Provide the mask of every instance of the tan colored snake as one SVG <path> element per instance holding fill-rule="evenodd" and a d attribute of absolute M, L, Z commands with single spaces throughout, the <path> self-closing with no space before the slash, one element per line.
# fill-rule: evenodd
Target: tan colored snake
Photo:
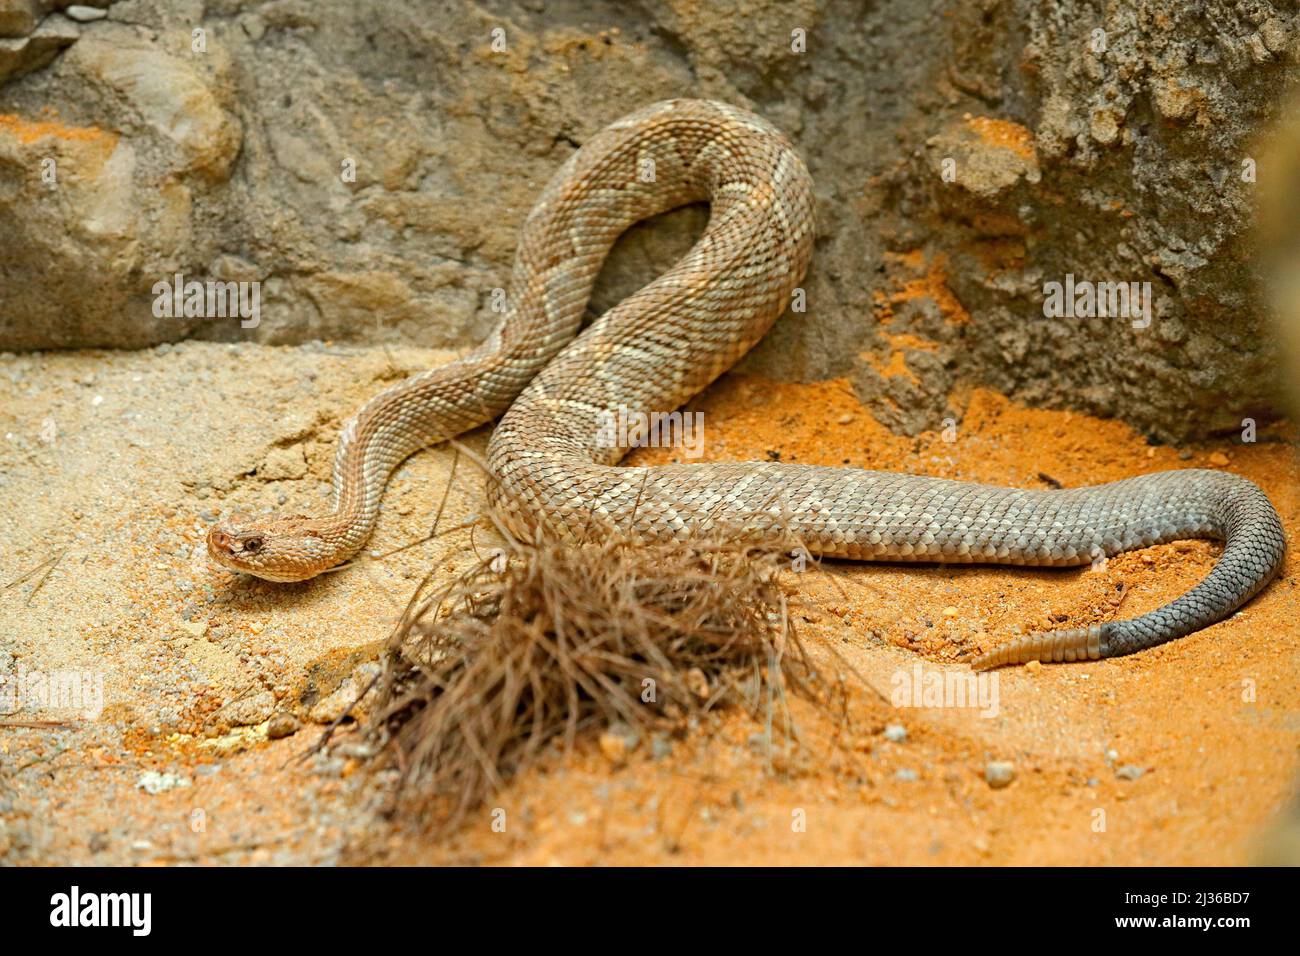
<path fill-rule="evenodd" d="M 609 126 L 571 156 L 547 186 L 523 227 L 508 291 L 508 311 L 488 340 L 464 358 L 405 380 L 372 399 L 341 431 L 334 473 L 335 508 L 328 515 L 235 518 L 208 533 L 209 554 L 229 568 L 280 582 L 310 578 L 349 559 L 371 535 L 387 476 L 408 454 L 504 415 L 489 442 L 492 506 L 513 526 L 540 518 L 577 537 L 597 522 L 647 541 L 768 534 L 776 540 L 800 539 L 813 553 L 850 559 L 1074 566 L 1123 551 L 1190 536 L 1223 539 L 1226 547 L 1211 573 L 1187 594 L 1139 618 L 1019 638 L 974 661 L 977 668 L 1027 661 L 1067 661 L 1125 655 L 1181 636 L 1223 619 L 1266 585 L 1281 565 L 1285 544 L 1281 522 L 1263 491 L 1246 479 L 1218 471 L 1188 470 L 1155 473 L 1099 486 L 1064 490 L 1023 490 L 901 474 L 764 462 L 616 467 L 628 447 L 604 447 L 600 414 L 621 409 L 668 413 L 702 390 L 759 340 L 788 304 L 809 263 L 814 239 L 812 185 L 808 171 L 783 134 L 747 111 L 717 102 L 678 100 L 654 104 Z M 577 334 L 597 273 L 616 238 L 630 225 L 663 211 L 701 200 L 712 205 L 708 229 L 681 262 Z"/>

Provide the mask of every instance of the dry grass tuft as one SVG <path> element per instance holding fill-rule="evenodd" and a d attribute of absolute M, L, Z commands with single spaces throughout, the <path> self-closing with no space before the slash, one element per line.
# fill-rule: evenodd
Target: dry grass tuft
<path fill-rule="evenodd" d="M 690 717 L 724 703 L 738 704 L 769 721 L 780 712 L 782 732 L 794 733 L 784 701 L 787 689 L 826 705 L 844 705 L 843 687 L 826 681 L 809 659 L 793 628 L 789 606 L 793 591 L 780 578 L 789 553 L 742 544 L 645 545 L 614 536 L 578 545 L 540 530 L 530 542 L 511 541 L 504 550 L 484 556 L 450 584 L 433 591 L 425 579 L 392 637 L 375 727 L 402 773 L 402 797 L 416 795 L 425 808 L 450 807 L 449 825 L 501 787 L 505 780 L 555 747 L 570 748 L 581 733 L 624 723 L 632 732 L 681 728 Z"/>

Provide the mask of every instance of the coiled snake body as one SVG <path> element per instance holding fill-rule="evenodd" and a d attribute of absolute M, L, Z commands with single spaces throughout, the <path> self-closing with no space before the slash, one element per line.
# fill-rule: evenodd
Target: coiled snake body
<path fill-rule="evenodd" d="M 762 118 L 717 102 L 678 100 L 655 104 L 610 125 L 574 154 L 548 184 L 523 227 L 508 291 L 508 312 L 490 338 L 463 359 L 406 379 L 374 398 L 343 428 L 335 461 L 333 513 L 323 516 L 238 517 L 211 529 L 209 553 L 226 567 L 279 581 L 306 579 L 348 560 L 370 536 L 389 472 L 413 451 L 462 433 L 504 412 L 489 445 L 492 506 L 513 525 L 538 517 L 578 536 L 600 521 L 648 541 L 765 533 L 798 538 L 815 554 L 854 559 L 1070 566 L 1168 540 L 1195 536 L 1227 542 L 1212 572 L 1186 595 L 1135 619 L 1019 638 L 973 662 L 982 667 L 1035 660 L 1066 661 L 1123 655 L 1182 636 L 1222 619 L 1261 590 L 1281 566 L 1285 537 L 1277 514 L 1258 486 L 1232 474 L 1201 470 L 1162 472 L 1093 487 L 1064 490 L 1023 490 L 909 475 L 767 462 L 616 467 L 627 448 L 601 440 L 603 415 L 617 409 L 670 412 L 709 384 L 758 341 L 784 309 L 807 267 L 814 242 L 811 177 L 785 137 Z M 699 241 L 672 269 L 610 310 L 577 336 L 597 272 L 616 238 L 635 221 L 698 200 L 711 203 L 710 223 Z"/>

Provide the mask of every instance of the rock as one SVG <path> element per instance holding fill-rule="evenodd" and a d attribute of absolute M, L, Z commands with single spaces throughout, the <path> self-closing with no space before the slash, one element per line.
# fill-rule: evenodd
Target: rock
<path fill-rule="evenodd" d="M 0 0 L 0 38 L 16 38 L 28 36 L 35 28 L 38 21 L 38 10 L 35 0 Z"/>
<path fill-rule="evenodd" d="M 629 753 L 636 749 L 640 741 L 639 735 L 626 724 L 617 723 L 609 726 L 600 736 L 598 741 L 601 752 L 611 764 L 616 767 L 622 766 L 626 761 Z"/>
<path fill-rule="evenodd" d="M 907 742 L 908 736 L 906 728 L 900 724 L 890 724 L 885 727 L 883 734 L 886 739 L 892 742 L 899 743 Z"/>
<path fill-rule="evenodd" d="M 897 769 L 894 775 L 895 779 L 905 782 L 916 782 L 919 778 L 919 774 L 914 770 L 906 768 Z"/>
<path fill-rule="evenodd" d="M 213 85 L 211 78 L 193 67 L 193 57 L 186 61 L 163 52 L 151 43 L 141 42 L 131 29 L 98 32 L 85 38 L 71 53 L 75 64 L 94 84 L 106 87 L 123 97 L 151 130 L 173 145 L 177 152 L 177 172 L 196 172 L 212 180 L 224 180 L 243 140 L 239 121 L 223 107 L 224 92 Z"/>
<path fill-rule="evenodd" d="M 107 10 L 85 5 L 72 5 L 65 8 L 63 13 L 74 21 L 83 22 L 89 22 L 104 19 L 109 15 Z"/>
<path fill-rule="evenodd" d="M 1022 182 L 1037 183 L 1041 177 L 1032 134 L 1027 128 L 1004 119 L 968 115 L 927 142 L 934 174 L 942 178 L 945 171 L 945 163 L 950 161 L 955 175 L 953 183 L 982 200 L 992 199 Z"/>
<path fill-rule="evenodd" d="M 297 732 L 301 725 L 297 718 L 291 714 L 284 712 L 272 714 L 267 727 L 267 737 L 272 740 L 285 738 L 291 736 Z"/>
<path fill-rule="evenodd" d="M 137 778 L 135 788 L 143 790 L 152 796 L 173 789 L 191 787 L 191 781 L 186 777 L 170 772 L 146 771 Z"/>
<path fill-rule="evenodd" d="M 210 5 L 206 49 L 190 49 L 202 3 L 128 3 L 79 29 L 102 3 L 82 2 L 39 19 L 30 0 L 4 0 L 0 47 L 1 116 L 111 135 L 118 151 L 96 159 L 90 142 L 55 136 L 24 142 L 0 133 L 0 234 L 11 236 L 0 282 L 0 348 L 139 347 L 188 337 L 285 343 L 327 339 L 461 348 L 478 342 L 496 320 L 494 293 L 508 281 L 519 228 L 545 182 L 579 145 L 628 110 L 682 91 L 756 104 L 815 162 L 820 244 L 805 282 L 808 311 L 782 317 L 741 370 L 783 380 L 847 377 L 873 415 L 909 435 L 937 427 L 954 389 L 979 384 L 1031 405 L 1048 402 L 1121 419 L 1163 441 L 1210 435 L 1274 413 L 1275 352 L 1264 330 L 1264 294 L 1246 266 L 1257 189 L 1240 170 L 1274 116 L 1297 50 L 1294 16 L 1277 5 L 1152 0 L 1137 19 L 1127 5 L 1058 0 L 1049 16 L 1031 4 L 959 4 L 943 12 L 918 48 L 910 18 L 881 16 L 868 30 L 826 33 L 836 15 L 810 0 L 745 4 L 739 17 L 687 2 L 628 8 L 618 29 L 595 26 L 532 0 L 501 0 L 488 18 L 510 24 L 507 50 L 490 49 L 480 4 L 449 0 L 433 20 L 381 1 Z M 152 286 L 177 272 L 200 279 L 224 254 L 244 260 L 262 283 L 264 320 L 257 326 L 154 316 Z M 682 209 L 622 238 L 598 281 L 593 305 L 600 312 L 675 262 L 702 228 L 703 211 Z M 1072 273 L 1081 280 L 1152 282 L 1154 328 L 1138 332 L 1127 321 L 1025 321 L 1041 306 L 1044 284 Z M 879 292 L 890 335 L 861 318 Z M 860 103 L 898 102 L 895 120 L 881 124 Z M 59 162 L 59 186 L 52 192 L 37 172 L 46 158 Z M 791 48 L 793 22 L 808 28 L 806 55 Z M 892 62 L 891 71 L 845 69 L 861 62 Z M 1103 53 L 1089 49 L 1095 30 L 1110 39 Z"/>
<path fill-rule="evenodd" d="M 79 33 L 75 23 L 57 14 L 48 17 L 28 35 L 0 39 L 0 84 L 46 66 L 58 53 L 78 39 Z"/>
<path fill-rule="evenodd" d="M 1123 765 L 1115 768 L 1115 776 L 1120 779 L 1130 781 L 1134 781 L 1140 778 L 1145 772 L 1145 768 L 1135 765 Z"/>
<path fill-rule="evenodd" d="M 624 723 L 613 723 L 604 730 L 599 738 L 599 744 L 605 759 L 615 766 L 623 766 L 628 759 L 628 755 L 641 744 L 641 735 Z"/>
<path fill-rule="evenodd" d="M 222 709 L 221 716 L 233 726 L 253 726 L 269 719 L 276 705 L 275 696 L 269 691 L 265 691 L 235 701 Z"/>
<path fill-rule="evenodd" d="M 379 672 L 379 665 L 375 662 L 366 662 L 360 666 L 331 693 L 314 704 L 308 714 L 308 719 L 317 724 L 331 724 L 347 713 L 357 718 L 363 714 L 374 695 L 373 686 L 359 702 L 358 696 L 363 688 L 367 687 Z"/>
<path fill-rule="evenodd" d="M 606 731 L 600 735 L 599 744 L 601 751 L 609 762 L 616 767 L 621 766 L 626 762 L 627 754 L 624 739 L 621 735 Z"/>
<path fill-rule="evenodd" d="M 1210 464 L 1216 467 L 1225 467 L 1230 464 L 1230 460 L 1227 455 L 1221 452 L 1215 452 L 1210 455 L 1208 460 Z"/>
<path fill-rule="evenodd" d="M 1016 770 L 1013 763 L 1004 761 L 991 761 L 985 766 L 985 778 L 988 785 L 993 789 L 1001 789 L 1010 785 L 1016 777 Z"/>

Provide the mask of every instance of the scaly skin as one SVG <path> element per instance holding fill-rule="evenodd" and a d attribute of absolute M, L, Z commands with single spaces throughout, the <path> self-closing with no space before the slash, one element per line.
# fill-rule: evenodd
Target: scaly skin
<path fill-rule="evenodd" d="M 334 508 L 328 516 L 237 517 L 209 532 L 209 553 L 227 567 L 273 580 L 303 580 L 344 562 L 361 547 L 373 528 L 390 470 L 415 450 L 455 436 L 506 412 L 488 446 L 492 505 L 512 527 L 528 528 L 540 521 L 575 538 L 603 528 L 654 541 L 744 536 L 778 542 L 798 537 L 813 553 L 853 559 L 1070 566 L 1178 537 L 1225 539 L 1224 553 L 1210 575 L 1187 595 L 1136 619 L 1020 639 L 974 661 L 980 668 L 1033 660 L 1064 661 L 1123 655 L 1173 639 L 1222 619 L 1264 587 L 1281 565 L 1285 540 L 1278 516 L 1259 487 L 1231 474 L 1197 470 L 1162 472 L 1095 487 L 1050 491 L 1011 489 L 910 475 L 772 463 L 717 463 L 618 468 L 627 447 L 604 447 L 600 415 L 619 410 L 669 412 L 703 389 L 758 341 L 788 304 L 810 261 L 814 237 L 812 187 L 808 172 L 785 137 L 759 117 L 723 103 L 681 100 L 656 104 L 612 124 L 574 154 L 549 183 L 524 225 L 508 293 L 509 310 L 488 340 L 465 358 L 406 380 L 371 400 L 343 430 L 336 458 Z M 701 240 L 670 271 L 614 307 L 575 339 L 597 273 L 615 239 L 634 222 L 696 200 L 711 202 L 711 220 Z"/>

